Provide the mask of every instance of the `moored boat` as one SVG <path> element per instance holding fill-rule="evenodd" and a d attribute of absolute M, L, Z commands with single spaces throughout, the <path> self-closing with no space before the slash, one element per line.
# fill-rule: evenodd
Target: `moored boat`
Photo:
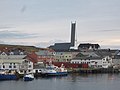
<path fill-rule="evenodd" d="M 30 81 L 34 80 L 34 75 L 30 74 L 26 74 L 25 76 L 24 74 L 23 80 L 26 81 Z"/>
<path fill-rule="evenodd" d="M 15 75 L 15 71 L 14 73 L 10 73 L 3 71 L 1 72 L 0 73 L 0 80 L 17 80 L 18 78 L 16 74 Z"/>
<path fill-rule="evenodd" d="M 67 69 L 66 70 L 62 64 L 61 67 L 59 67 L 52 65 L 47 65 L 49 66 L 45 66 L 47 67 L 41 71 L 42 76 L 64 76 L 68 74 Z"/>

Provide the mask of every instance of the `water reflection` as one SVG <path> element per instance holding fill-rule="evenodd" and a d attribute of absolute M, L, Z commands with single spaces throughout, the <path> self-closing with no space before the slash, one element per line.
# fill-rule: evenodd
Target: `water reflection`
<path fill-rule="evenodd" d="M 76 74 L 69 74 L 68 76 L 58 77 L 46 77 L 44 78 L 40 77 L 35 79 L 35 80 L 28 82 L 24 82 L 22 79 L 17 81 L 0 81 L 0 89 L 3 90 L 11 90 L 9 89 L 14 90 L 119 90 L 120 88 L 120 74 L 78 74 L 74 73 Z"/>

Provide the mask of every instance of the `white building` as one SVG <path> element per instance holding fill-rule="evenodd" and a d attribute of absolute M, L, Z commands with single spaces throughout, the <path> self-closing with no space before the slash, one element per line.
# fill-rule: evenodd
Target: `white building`
<path fill-rule="evenodd" d="M 112 66 L 113 65 L 112 60 L 112 58 L 108 56 L 105 56 L 104 58 L 97 55 L 93 53 L 90 55 L 91 54 L 87 55 L 84 55 L 80 53 L 79 54 L 80 57 L 77 57 L 71 60 L 71 63 L 75 63 L 84 64 L 88 64 L 89 67 L 94 68 L 107 68 Z"/>
<path fill-rule="evenodd" d="M 25 60 L 26 54 L 24 52 L 17 49 L 16 50 L 12 51 L 14 50 L 10 51 L 12 50 L 5 52 L 6 51 L 0 52 L 0 70 L 13 70 L 17 71 L 21 73 L 24 73 L 24 71 L 28 72 L 32 72 L 33 68 L 33 63 L 30 61 L 26 59 Z"/>

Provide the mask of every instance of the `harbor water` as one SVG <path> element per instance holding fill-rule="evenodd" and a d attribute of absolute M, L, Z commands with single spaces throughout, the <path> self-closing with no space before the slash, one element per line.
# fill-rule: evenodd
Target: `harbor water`
<path fill-rule="evenodd" d="M 32 81 L 28 81 L 26 82 L 21 79 L 20 79 L 16 81 L 13 80 L 9 81 L 0 81 L 0 90 L 120 90 L 120 74 L 71 74 L 67 76 L 57 77 L 46 77 L 42 78 L 42 77 L 37 78 Z"/>

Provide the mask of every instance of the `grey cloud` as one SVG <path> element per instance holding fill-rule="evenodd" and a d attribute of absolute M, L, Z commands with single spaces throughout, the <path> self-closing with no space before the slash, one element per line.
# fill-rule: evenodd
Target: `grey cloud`
<path fill-rule="evenodd" d="M 4 44 L 5 42 L 0 40 L 0 44 Z"/>
<path fill-rule="evenodd" d="M 120 32 L 120 29 L 107 29 L 105 30 L 97 30 L 97 32 Z"/>
<path fill-rule="evenodd" d="M 30 38 L 34 38 L 39 36 L 37 34 L 33 34 L 23 33 L 17 31 L 13 31 L 3 30 L 5 31 L 0 31 L 0 39 L 4 39 L 13 38 L 19 39 Z"/>
<path fill-rule="evenodd" d="M 50 40 L 52 41 L 44 42 L 40 42 L 35 44 L 35 46 L 41 47 L 44 48 L 51 46 L 49 45 L 54 45 L 56 43 L 62 43 L 66 41 L 58 40 Z"/>
<path fill-rule="evenodd" d="M 101 48 L 107 48 L 116 49 L 120 49 L 120 46 L 118 45 L 102 45 Z"/>
<path fill-rule="evenodd" d="M 5 29 L 12 28 L 14 27 L 4 26 L 0 26 L 0 29 Z"/>

